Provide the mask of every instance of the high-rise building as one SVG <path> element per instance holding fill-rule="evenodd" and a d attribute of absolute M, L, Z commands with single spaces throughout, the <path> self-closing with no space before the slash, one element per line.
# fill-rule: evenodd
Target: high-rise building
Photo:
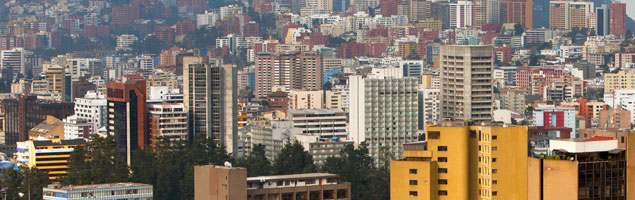
<path fill-rule="evenodd" d="M 369 153 L 377 166 L 385 166 L 388 154 L 400 159 L 402 150 L 402 144 L 416 141 L 418 136 L 418 88 L 419 82 L 417 78 L 409 77 L 405 78 L 390 76 L 375 76 L 364 78 L 358 75 L 349 76 L 350 107 L 349 117 L 350 121 L 349 135 L 349 139 L 354 141 L 357 146 L 363 141 L 368 145 Z"/>
<path fill-rule="evenodd" d="M 517 23 L 523 25 L 527 29 L 532 28 L 533 24 L 533 0 L 502 0 L 500 7 L 500 23 Z"/>
<path fill-rule="evenodd" d="M 24 75 L 26 72 L 26 67 L 25 50 L 22 48 L 15 48 L 13 49 L 0 51 L 0 66 L 2 70 L 2 75 L 8 75 L 12 76 L 20 73 Z M 11 74 L 4 74 L 5 70 Z M 14 78 L 12 77 L 2 77 L 5 78 Z"/>
<path fill-rule="evenodd" d="M 623 37 L 626 33 L 626 18 L 627 20 L 626 11 L 626 4 L 624 3 L 620 3 L 614 2 L 609 4 L 609 28 L 610 34 L 611 34 Z"/>
<path fill-rule="evenodd" d="M 48 101 L 38 100 L 36 96 L 21 96 L 16 98 L 7 98 L 0 101 L 0 108 L 5 117 L 3 125 L 5 137 L 5 144 L 12 145 L 19 141 L 24 141 L 29 140 L 28 131 L 46 119 L 48 114 L 59 119 L 63 119 L 73 114 L 73 103 Z"/>
<path fill-rule="evenodd" d="M 87 123 L 91 124 L 91 133 L 93 133 L 98 129 L 105 126 L 107 122 L 107 102 L 106 95 L 98 91 L 90 91 L 82 98 L 75 98 L 75 105 L 74 109 L 77 119 L 85 120 Z"/>
<path fill-rule="evenodd" d="M 187 113 L 182 103 L 177 104 L 163 103 L 158 104 L 150 104 L 148 109 L 149 113 L 149 121 L 150 141 L 152 146 L 155 147 L 163 136 L 164 137 L 172 141 L 182 141 L 187 140 L 188 134 L 188 128 Z"/>
<path fill-rule="evenodd" d="M 501 0 L 487 0 L 486 15 L 487 19 L 486 23 L 489 24 L 501 24 Z"/>
<path fill-rule="evenodd" d="M 449 4 L 449 10 L 450 14 L 449 16 L 450 24 L 450 28 L 462 28 L 469 27 L 473 25 L 473 2 L 471 1 L 465 1 L 464 0 Z"/>
<path fill-rule="evenodd" d="M 236 65 L 232 64 L 222 64 L 219 66 L 215 66 L 211 67 L 211 110 L 211 126 L 212 124 L 211 133 L 212 137 L 218 146 L 222 145 L 225 146 L 228 153 L 232 153 L 237 151 L 237 143 L 234 142 L 237 140 L 237 133 L 238 125 L 237 118 L 238 114 L 237 93 L 237 72 Z"/>
<path fill-rule="evenodd" d="M 59 66 L 54 66 L 56 67 L 49 67 L 45 73 L 45 78 L 47 81 L 49 85 L 49 90 L 54 93 L 57 93 L 63 97 L 65 96 L 66 86 L 65 87 L 66 77 L 65 70 L 63 67 Z"/>
<path fill-rule="evenodd" d="M 594 6 L 593 2 L 577 1 L 550 1 L 550 28 L 556 30 L 569 30 L 572 28 L 595 28 L 593 23 L 596 19 L 593 19 L 594 15 Z"/>
<path fill-rule="evenodd" d="M 187 56 L 183 58 L 183 83 L 185 108 L 188 112 L 189 130 L 190 138 L 194 140 L 194 134 L 205 134 L 209 136 L 211 132 L 211 106 L 208 106 L 211 92 L 211 84 L 208 83 L 211 72 L 207 57 L 197 56 Z"/>
<path fill-rule="evenodd" d="M 493 52 L 493 47 L 489 46 L 475 45 L 449 45 L 441 47 L 441 117 L 455 120 L 459 120 L 481 122 L 490 122 L 492 118 L 493 92 L 493 77 L 492 79 L 494 57 Z"/>
<path fill-rule="evenodd" d="M 256 71 L 255 90 L 254 94 L 258 98 L 263 99 L 276 88 L 283 88 L 287 90 L 293 89 L 314 90 L 321 90 L 323 85 L 323 68 L 322 55 L 317 53 L 309 52 L 305 52 L 297 54 L 283 54 L 257 53 L 255 60 Z"/>
<path fill-rule="evenodd" d="M 483 25 L 487 24 L 488 18 L 488 12 L 487 14 L 488 8 L 488 4 L 487 6 L 489 0 L 472 0 L 472 25 L 475 26 L 479 27 Z"/>
<path fill-rule="evenodd" d="M 528 135 L 527 127 L 519 126 L 506 127 L 498 125 L 470 126 L 462 122 L 444 122 L 440 125 L 428 126 L 426 130 L 426 141 L 404 144 L 404 159 L 392 160 L 390 174 L 391 199 L 453 199 L 528 199 L 527 151 L 528 147 Z"/>
<path fill-rule="evenodd" d="M 145 149 L 145 146 L 150 144 L 150 139 L 149 135 L 146 100 L 146 84 L 145 80 L 139 79 L 131 79 L 124 82 L 111 82 L 107 84 L 108 121 L 107 128 L 108 134 L 114 136 L 115 140 L 115 147 L 116 155 L 125 159 L 129 166 L 131 163 L 131 155 L 134 150 L 139 149 Z"/>
<path fill-rule="evenodd" d="M 610 11 L 607 5 L 603 4 L 595 9 L 596 21 L 596 26 L 595 30 L 597 35 L 608 35 L 609 33 L 610 19 L 609 15 Z"/>
<path fill-rule="evenodd" d="M 189 134 L 191 139 L 195 139 L 197 134 L 203 134 L 214 141 L 219 146 L 224 145 L 228 152 L 234 152 L 235 146 L 233 142 L 235 138 L 237 130 L 237 92 L 235 88 L 237 84 L 237 71 L 234 65 L 220 64 L 220 60 L 210 60 L 206 57 L 198 56 L 186 56 L 183 58 L 184 82 L 184 96 L 185 108 L 189 113 Z"/>
<path fill-rule="evenodd" d="M 431 17 L 431 2 L 427 0 L 409 0 L 408 3 L 408 19 L 412 22 L 416 22 L 420 20 L 426 19 Z"/>

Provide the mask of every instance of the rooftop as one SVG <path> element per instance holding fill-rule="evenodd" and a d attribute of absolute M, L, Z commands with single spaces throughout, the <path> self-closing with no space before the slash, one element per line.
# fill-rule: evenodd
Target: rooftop
<path fill-rule="evenodd" d="M 262 182 L 278 180 L 286 180 L 301 179 L 322 178 L 335 178 L 339 177 L 339 175 L 327 173 L 307 173 L 303 174 L 299 174 L 281 175 L 268 176 L 248 177 L 247 180 L 248 182 L 253 181 L 257 181 Z"/>
<path fill-rule="evenodd" d="M 345 112 L 340 109 L 336 109 L 334 108 L 332 109 L 306 109 L 292 110 L 288 110 L 289 114 L 315 114 L 332 113 L 341 113 Z"/>
<path fill-rule="evenodd" d="M 125 182 L 121 182 L 117 183 L 96 184 L 90 185 L 64 185 L 64 186 L 57 184 L 52 184 L 48 185 L 45 189 L 67 190 L 90 190 L 99 189 L 114 188 L 135 187 L 152 187 L 152 185 L 139 183 Z"/>
<path fill-rule="evenodd" d="M 32 141 L 35 147 L 42 146 L 64 145 L 79 145 L 84 144 L 87 142 L 83 139 L 74 139 L 72 140 L 59 140 L 55 141 L 51 140 L 36 140 Z"/>

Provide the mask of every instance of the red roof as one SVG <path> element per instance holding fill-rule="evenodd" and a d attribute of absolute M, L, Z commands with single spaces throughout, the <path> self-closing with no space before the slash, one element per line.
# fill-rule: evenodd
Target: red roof
<path fill-rule="evenodd" d="M 591 138 L 585 139 L 582 141 L 595 141 L 608 140 L 612 140 L 613 138 L 614 137 L 600 136 L 596 136 Z"/>

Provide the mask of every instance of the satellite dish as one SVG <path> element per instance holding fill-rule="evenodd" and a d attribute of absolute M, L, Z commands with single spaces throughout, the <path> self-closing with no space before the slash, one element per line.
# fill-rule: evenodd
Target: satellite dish
<path fill-rule="evenodd" d="M 224 164 L 225 167 L 232 168 L 232 164 L 228 161 L 225 161 Z"/>

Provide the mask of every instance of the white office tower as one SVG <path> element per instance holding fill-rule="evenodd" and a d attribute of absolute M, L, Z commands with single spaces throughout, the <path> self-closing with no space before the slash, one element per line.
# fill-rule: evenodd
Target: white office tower
<path fill-rule="evenodd" d="M 350 110 L 349 115 L 350 123 L 349 132 L 349 138 L 354 141 L 355 145 L 359 145 L 363 142 L 368 145 L 369 153 L 375 162 L 376 166 L 384 166 L 387 160 L 401 157 L 402 149 L 402 144 L 417 141 L 418 119 L 418 88 L 419 83 L 417 78 L 412 78 L 394 77 L 390 70 L 385 70 L 382 72 L 377 71 L 367 77 L 363 77 L 359 75 L 353 75 L 349 77 Z"/>

